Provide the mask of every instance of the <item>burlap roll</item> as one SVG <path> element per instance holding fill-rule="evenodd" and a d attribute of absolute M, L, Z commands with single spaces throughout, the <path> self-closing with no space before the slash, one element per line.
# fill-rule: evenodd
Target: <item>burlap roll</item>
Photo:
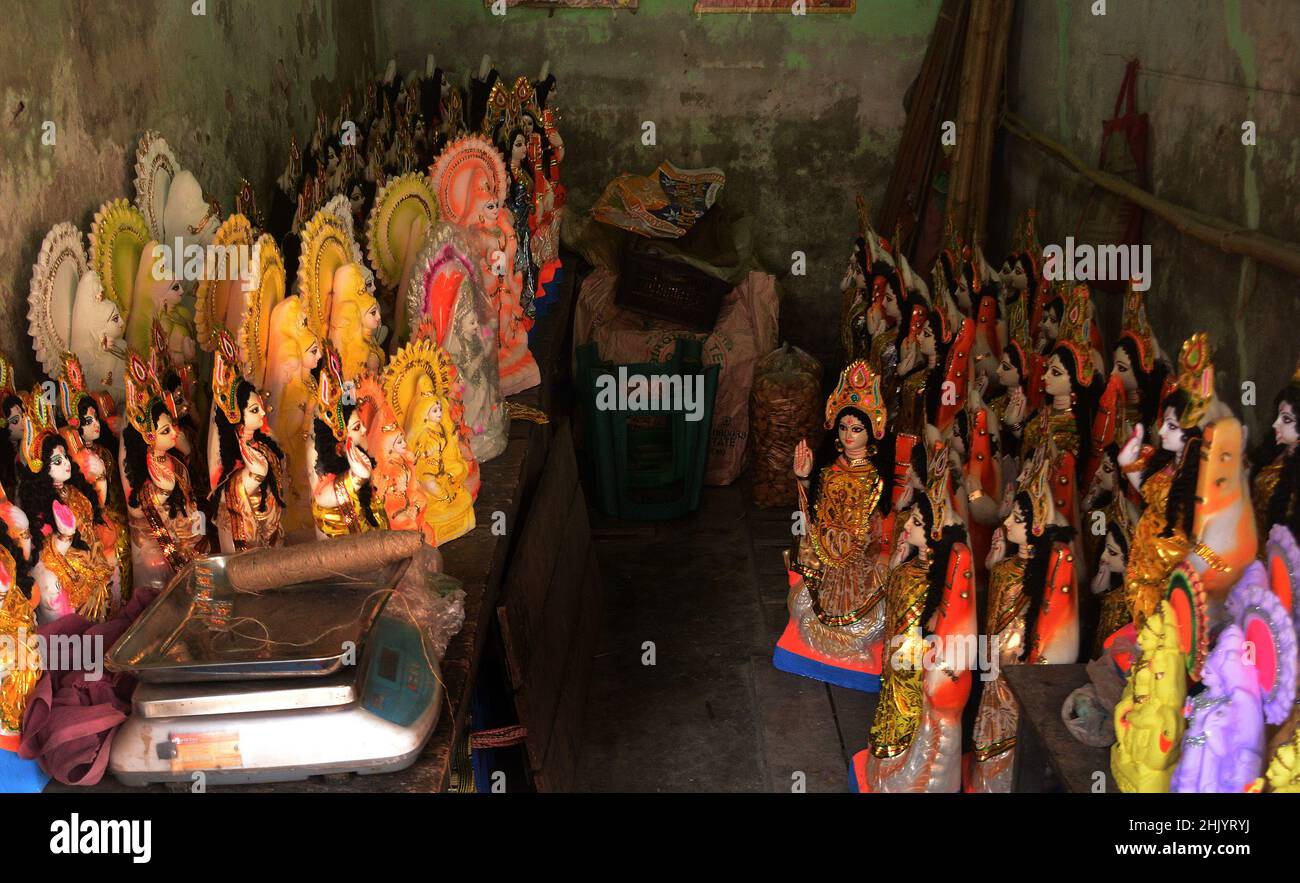
<path fill-rule="evenodd" d="M 761 507 L 795 506 L 797 500 L 793 470 L 793 452 L 799 441 L 806 438 L 814 448 L 821 437 L 821 367 L 817 360 L 805 352 L 787 343 L 762 358 L 755 366 L 750 409 L 750 432 L 753 445 L 752 502 Z"/>

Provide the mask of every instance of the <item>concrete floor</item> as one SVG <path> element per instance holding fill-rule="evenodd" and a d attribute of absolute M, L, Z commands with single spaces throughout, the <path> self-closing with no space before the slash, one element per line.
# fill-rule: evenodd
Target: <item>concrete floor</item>
<path fill-rule="evenodd" d="M 789 792 L 800 784 L 807 792 L 846 792 L 849 758 L 865 746 L 876 697 L 777 671 L 771 664 L 772 650 L 787 622 L 785 574 L 781 552 L 790 545 L 791 511 L 754 508 L 743 483 L 704 491 L 699 512 L 674 522 L 624 522 L 592 511 L 592 530 L 601 564 L 604 589 L 601 630 L 584 720 L 576 790 L 598 792 Z M 652 648 L 654 664 L 645 664 Z"/>

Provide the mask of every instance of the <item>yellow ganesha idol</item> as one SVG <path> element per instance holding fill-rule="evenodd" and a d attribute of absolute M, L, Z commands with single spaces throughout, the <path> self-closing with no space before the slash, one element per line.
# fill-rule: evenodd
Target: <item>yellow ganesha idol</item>
<path fill-rule="evenodd" d="M 1114 711 L 1116 741 L 1111 750 L 1111 771 L 1117 785 L 1126 793 L 1163 793 L 1169 791 L 1186 723 L 1183 713 L 1187 690 L 1186 645 L 1189 636 L 1181 634 L 1179 618 L 1170 601 L 1162 600 L 1144 623 L 1137 637 L 1142 659 L 1132 669 L 1122 696 Z"/>
<path fill-rule="evenodd" d="M 459 410 L 454 395 L 455 370 L 447 353 L 427 338 L 418 338 L 396 352 L 383 377 L 385 395 L 405 433 L 408 446 L 415 460 L 415 476 L 427 495 L 426 523 L 431 524 L 440 545 L 466 533 L 475 526 L 473 500 L 465 485 L 470 468 L 460 445 L 461 432 L 455 418 Z"/>

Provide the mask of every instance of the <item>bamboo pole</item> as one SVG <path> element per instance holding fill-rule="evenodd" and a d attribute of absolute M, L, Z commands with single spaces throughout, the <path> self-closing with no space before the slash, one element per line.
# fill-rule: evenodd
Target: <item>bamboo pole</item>
<path fill-rule="evenodd" d="M 1226 252 L 1251 257 L 1300 277 L 1300 245 L 1251 230 L 1238 224 L 1177 205 L 1154 195 L 1113 174 L 1099 170 L 1087 164 L 1062 144 L 1035 130 L 1014 112 L 1006 111 L 1003 123 L 1009 133 L 1029 142 L 1102 188 L 1126 199 L 1153 213 L 1183 234 L 1215 246 Z"/>
<path fill-rule="evenodd" d="M 971 0 L 967 24 L 961 38 L 963 45 L 962 63 L 957 75 L 956 89 L 957 103 L 954 118 L 956 125 L 956 143 L 949 164 L 948 189 L 945 214 L 952 216 L 960 226 L 959 216 L 962 204 L 967 161 L 970 152 L 965 143 L 968 138 L 974 139 L 974 129 L 967 126 L 974 120 L 969 108 L 969 94 L 976 71 L 977 59 L 981 49 L 973 38 L 975 28 L 982 14 L 986 0 Z"/>
<path fill-rule="evenodd" d="M 965 35 L 970 16 L 970 2 L 963 2 L 953 22 L 948 52 L 941 71 L 940 85 L 935 103 L 935 122 L 939 123 L 954 116 L 958 100 L 958 90 L 966 49 Z M 933 181 L 943 151 L 937 139 L 937 131 L 932 128 L 929 134 L 928 147 L 924 150 L 921 171 L 914 194 L 916 215 L 918 220 L 907 253 L 914 254 L 911 248 L 915 243 L 917 233 L 922 229 L 930 204 L 934 198 Z M 949 179 L 949 194 L 953 191 L 951 173 Z"/>
<path fill-rule="evenodd" d="M 954 171 L 950 184 L 949 203 L 957 230 L 968 229 L 972 186 L 978 135 L 977 125 L 987 68 L 993 0 L 973 0 L 970 22 L 966 38 L 966 51 L 961 83 Z"/>
<path fill-rule="evenodd" d="M 969 0 L 945 0 L 936 22 L 922 67 L 884 197 L 876 216 L 876 228 L 890 234 L 898 220 L 907 209 L 907 203 L 915 201 L 913 190 L 917 186 L 917 168 L 923 168 L 936 148 L 933 139 L 946 84 L 946 70 L 950 64 L 954 34 L 958 32 Z M 905 248 L 904 243 L 895 243 L 896 247 Z"/>
<path fill-rule="evenodd" d="M 996 9 L 994 18 L 995 24 L 989 69 L 990 79 L 986 86 L 980 113 L 980 136 L 976 161 L 976 191 L 970 224 L 971 243 L 982 243 L 987 229 L 989 200 L 992 181 L 992 158 L 998 119 L 999 101 L 1004 85 L 1009 38 L 1016 0 L 998 0 L 1000 6 Z"/>

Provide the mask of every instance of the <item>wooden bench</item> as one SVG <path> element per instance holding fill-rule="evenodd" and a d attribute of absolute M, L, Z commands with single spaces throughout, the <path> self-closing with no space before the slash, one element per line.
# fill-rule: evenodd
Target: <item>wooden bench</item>
<path fill-rule="evenodd" d="M 541 369 L 542 384 L 509 400 L 545 411 L 552 419 L 547 425 L 513 420 L 506 452 L 481 466 L 482 486 L 475 506 L 476 528 L 442 548 L 445 571 L 461 580 L 466 593 L 464 626 L 449 644 L 440 666 L 447 696 L 440 719 L 420 758 L 407 770 L 382 775 L 315 778 L 287 783 L 213 787 L 223 792 L 349 792 L 430 793 L 450 789 L 455 756 L 464 755 L 475 680 L 501 610 L 510 626 L 504 643 L 516 706 L 528 734 L 525 743 L 534 787 L 559 791 L 571 784 L 599 614 L 600 581 L 586 517 L 586 506 L 578 478 L 568 414 L 570 403 L 571 323 L 575 297 L 574 262 L 565 254 L 565 283 L 560 303 L 538 321 L 529 345 Z M 52 781 L 45 791 L 134 791 L 107 775 L 92 789 L 72 788 Z M 505 516 L 505 534 L 492 532 L 498 512 Z"/>

